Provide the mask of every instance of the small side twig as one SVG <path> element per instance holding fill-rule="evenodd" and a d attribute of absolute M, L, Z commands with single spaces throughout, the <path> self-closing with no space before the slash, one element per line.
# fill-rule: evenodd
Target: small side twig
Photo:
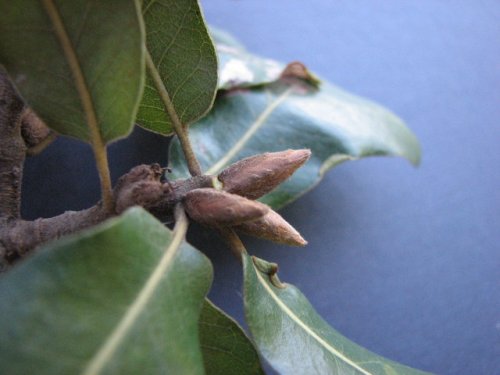
<path fill-rule="evenodd" d="M 26 150 L 26 155 L 29 156 L 34 156 L 39 154 L 40 153 L 57 138 L 58 134 L 54 132 L 50 132 L 46 138 L 45 138 L 35 145 L 31 147 Z"/>
<path fill-rule="evenodd" d="M 90 227 L 103 221 L 110 216 L 109 211 L 104 209 L 100 203 L 88 209 L 79 211 L 68 211 L 60 215 L 49 218 L 40 218 L 33 221 L 28 221 L 19 219 L 6 223 L 0 227 L 0 252 L 3 253 L 1 261 L 4 269 L 14 262 L 30 253 L 33 249 L 39 245 L 68 234 Z"/>
<path fill-rule="evenodd" d="M 5 269 L 17 260 L 29 254 L 37 247 L 47 242 L 98 224 L 111 217 L 119 214 L 130 207 L 138 205 L 143 207 L 160 218 L 170 220 L 174 217 L 174 207 L 180 203 L 189 190 L 211 186 L 212 177 L 208 176 L 199 176 L 184 180 L 179 180 L 168 183 L 161 180 L 162 168 L 157 164 L 152 165 L 139 165 L 121 177 L 114 188 L 113 195 L 116 202 L 116 210 L 112 211 L 107 210 L 100 202 L 86 210 L 76 211 L 67 211 L 60 215 L 49 218 L 40 218 L 33 221 L 22 220 L 18 218 L 0 221 L 0 269 Z"/>
<path fill-rule="evenodd" d="M 29 107 L 25 107 L 21 115 L 21 134 L 27 147 L 26 155 L 30 156 L 38 154 L 46 148 L 50 143 L 56 139 L 57 133 L 49 129 L 46 125 Z"/>

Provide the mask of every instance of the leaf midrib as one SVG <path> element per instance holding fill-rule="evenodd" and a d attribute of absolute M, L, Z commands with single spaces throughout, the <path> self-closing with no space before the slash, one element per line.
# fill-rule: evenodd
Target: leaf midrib
<path fill-rule="evenodd" d="M 97 375 L 104 369 L 106 365 L 112 358 L 118 348 L 123 341 L 135 322 L 143 311 L 160 284 L 169 267 L 172 263 L 182 242 L 188 226 L 187 220 L 179 220 L 175 227 L 173 236 L 169 246 L 167 247 L 158 264 L 149 277 L 141 290 L 132 303 L 127 309 L 119 322 L 108 337 L 104 341 L 103 345 L 97 350 L 82 372 L 82 375 Z"/>
<path fill-rule="evenodd" d="M 220 172 L 245 146 L 252 137 L 265 123 L 268 118 L 281 103 L 286 100 L 294 88 L 290 87 L 286 90 L 267 106 L 259 115 L 250 127 L 244 132 L 242 137 L 234 144 L 232 148 L 228 150 L 224 156 L 216 162 L 207 170 L 206 174 L 215 174 Z"/>
<path fill-rule="evenodd" d="M 88 135 L 93 151 L 100 179 L 101 191 L 103 206 L 108 210 L 112 210 L 113 204 L 112 187 L 105 142 L 102 134 L 100 131 L 96 112 L 88 84 L 85 79 L 84 73 L 80 64 L 79 58 L 67 31 L 57 7 L 52 0 L 41 0 L 46 13 L 54 29 L 55 36 L 61 47 L 70 71 L 73 78 L 76 90 L 80 99 L 86 122 L 88 129 Z"/>
<path fill-rule="evenodd" d="M 263 278 L 259 271 L 255 267 L 252 261 L 252 266 L 255 272 L 260 283 L 283 312 L 309 335 L 328 351 L 353 368 L 359 371 L 363 374 L 368 375 L 372 375 L 371 373 L 362 368 L 357 364 L 333 347 L 310 328 L 278 297 Z"/>
<path fill-rule="evenodd" d="M 52 0 L 42 0 L 43 5 L 48 16 L 54 28 L 54 31 L 65 56 L 74 80 L 76 89 L 80 98 L 89 131 L 91 142 L 96 145 L 104 143 L 98 127 L 97 118 L 89 89 L 87 84 L 76 52 L 67 32 L 57 8 Z"/>

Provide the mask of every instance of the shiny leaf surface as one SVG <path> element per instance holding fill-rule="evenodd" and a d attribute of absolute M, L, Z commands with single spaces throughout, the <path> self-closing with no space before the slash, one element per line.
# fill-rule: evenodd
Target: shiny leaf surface
<path fill-rule="evenodd" d="M 27 102 L 47 124 L 57 132 L 87 141 L 96 136 L 107 142 L 127 135 L 132 128 L 143 89 L 144 77 L 144 33 L 137 4 L 133 1 L 111 0 L 105 2 L 92 0 L 62 1 L 51 1 L 22 0 L 18 1 L 1 1 L 0 6 L 0 63 L 6 67 L 14 83 Z M 90 127 L 95 128 L 95 136 L 90 134 Z"/>
<path fill-rule="evenodd" d="M 112 219 L 93 229 L 48 245 L 0 279 L 0 315 L 7 318 L 0 321 L 0 374 L 166 374 L 203 374 L 203 361 L 198 338 L 198 320 L 201 308 L 212 279 L 212 268 L 207 258 L 184 242 L 177 231 L 171 232 L 143 209 L 133 208 L 120 217 Z"/>
<path fill-rule="evenodd" d="M 312 152 L 311 159 L 287 181 L 261 200 L 275 208 L 282 207 L 316 185 L 327 171 L 341 162 L 374 155 L 403 156 L 418 165 L 420 152 L 417 139 L 398 117 L 375 103 L 355 96 L 325 82 L 317 89 L 304 82 L 283 82 L 279 81 L 257 89 L 233 90 L 219 96 L 210 114 L 190 128 L 191 141 L 204 171 L 209 174 L 217 174 L 225 167 L 240 159 L 265 152 L 309 148 Z M 172 142 L 170 158 L 176 177 L 188 176 L 178 142 Z"/>
<path fill-rule="evenodd" d="M 252 343 L 243 330 L 234 320 L 217 307 L 210 300 L 205 300 L 200 318 L 200 338 L 204 361 L 206 374 L 211 375 L 259 375 L 264 373 L 261 367 L 258 355 Z"/>
<path fill-rule="evenodd" d="M 214 47 L 206 27 L 198 2 L 194 0 L 144 0 L 142 6 L 146 30 L 146 44 L 156 71 L 180 121 L 184 125 L 192 123 L 201 117 L 210 109 L 214 99 L 217 83 L 217 60 Z M 152 131 L 166 135 L 173 132 L 172 120 L 167 112 L 157 84 L 152 77 L 151 71 L 148 71 L 144 94 L 139 111 L 137 121 L 141 126 Z"/>
<path fill-rule="evenodd" d="M 245 313 L 248 325 L 260 353 L 280 374 L 356 374 L 415 375 L 424 373 L 383 358 L 355 344 L 329 326 L 316 312 L 301 292 L 291 284 L 284 284 L 282 288 L 277 287 L 270 282 L 269 275 L 261 269 L 267 264 L 261 260 L 256 264 L 250 256 L 244 255 L 244 287 Z"/>
<path fill-rule="evenodd" d="M 268 59 L 257 56 L 250 53 L 236 40 L 229 34 L 219 29 L 210 27 L 210 32 L 214 40 L 219 61 L 219 68 L 218 87 L 221 89 L 229 89 L 237 87 L 248 87 L 257 86 L 272 82 L 278 79 L 285 68 L 285 65 L 272 59 Z"/>

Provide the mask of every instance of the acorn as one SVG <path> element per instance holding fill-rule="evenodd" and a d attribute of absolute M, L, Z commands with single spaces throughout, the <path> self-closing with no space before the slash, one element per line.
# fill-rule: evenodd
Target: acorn
<path fill-rule="evenodd" d="M 188 215 L 197 222 L 211 226 L 227 226 L 236 225 L 261 218 L 270 210 L 269 207 L 262 203 L 250 200 L 244 197 L 211 188 L 200 188 L 189 191 L 185 196 L 183 202 L 184 207 Z"/>
<path fill-rule="evenodd" d="M 247 222 L 234 226 L 234 229 L 245 234 L 283 244 L 293 246 L 305 246 L 307 242 L 299 233 L 296 229 L 288 223 L 283 217 L 273 210 L 271 208 L 265 216 L 255 220 Z"/>
<path fill-rule="evenodd" d="M 289 177 L 310 158 L 311 151 L 307 149 L 289 150 L 279 152 L 267 153 L 261 154 L 243 159 L 231 165 L 225 169 L 218 175 L 218 179 L 222 184 L 224 191 L 251 199 L 256 199 L 270 192 Z"/>

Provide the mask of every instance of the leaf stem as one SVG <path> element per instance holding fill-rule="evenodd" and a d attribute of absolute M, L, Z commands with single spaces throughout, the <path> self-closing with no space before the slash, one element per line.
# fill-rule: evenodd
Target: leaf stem
<path fill-rule="evenodd" d="M 100 179 L 101 187 L 101 192 L 104 208 L 110 211 L 113 209 L 113 202 L 112 187 L 109 168 L 105 143 L 99 130 L 98 123 L 91 96 L 81 67 L 76 52 L 63 23 L 60 15 L 56 6 L 52 0 L 42 0 L 43 6 L 53 25 L 55 34 L 61 46 L 74 79 L 76 88 L 78 92 L 86 118 L 87 125 L 89 129 L 90 142 L 92 147 Z"/>
<path fill-rule="evenodd" d="M 148 50 L 146 50 L 146 65 L 158 91 L 161 99 L 170 118 L 171 119 L 174 130 L 178 137 L 185 156 L 189 171 L 192 176 L 197 176 L 202 174 L 200 165 L 194 153 L 188 134 L 188 127 L 182 124 L 177 114 L 176 110 L 168 92 L 156 67 Z"/>
<path fill-rule="evenodd" d="M 247 250 L 239 237 L 233 229 L 228 227 L 218 227 L 219 231 L 222 236 L 233 253 L 239 260 L 242 260 L 242 256 L 247 254 Z"/>
<path fill-rule="evenodd" d="M 121 320 L 108 337 L 104 343 L 94 355 L 82 373 L 82 375 L 97 375 L 101 373 L 112 358 L 116 351 L 123 342 L 135 322 L 144 310 L 163 279 L 165 274 L 172 263 L 185 237 L 188 226 L 188 220 L 181 205 L 177 205 L 175 212 L 176 223 L 173 232 L 173 236 L 170 242 L 158 264 L 131 305 L 127 309 Z"/>

